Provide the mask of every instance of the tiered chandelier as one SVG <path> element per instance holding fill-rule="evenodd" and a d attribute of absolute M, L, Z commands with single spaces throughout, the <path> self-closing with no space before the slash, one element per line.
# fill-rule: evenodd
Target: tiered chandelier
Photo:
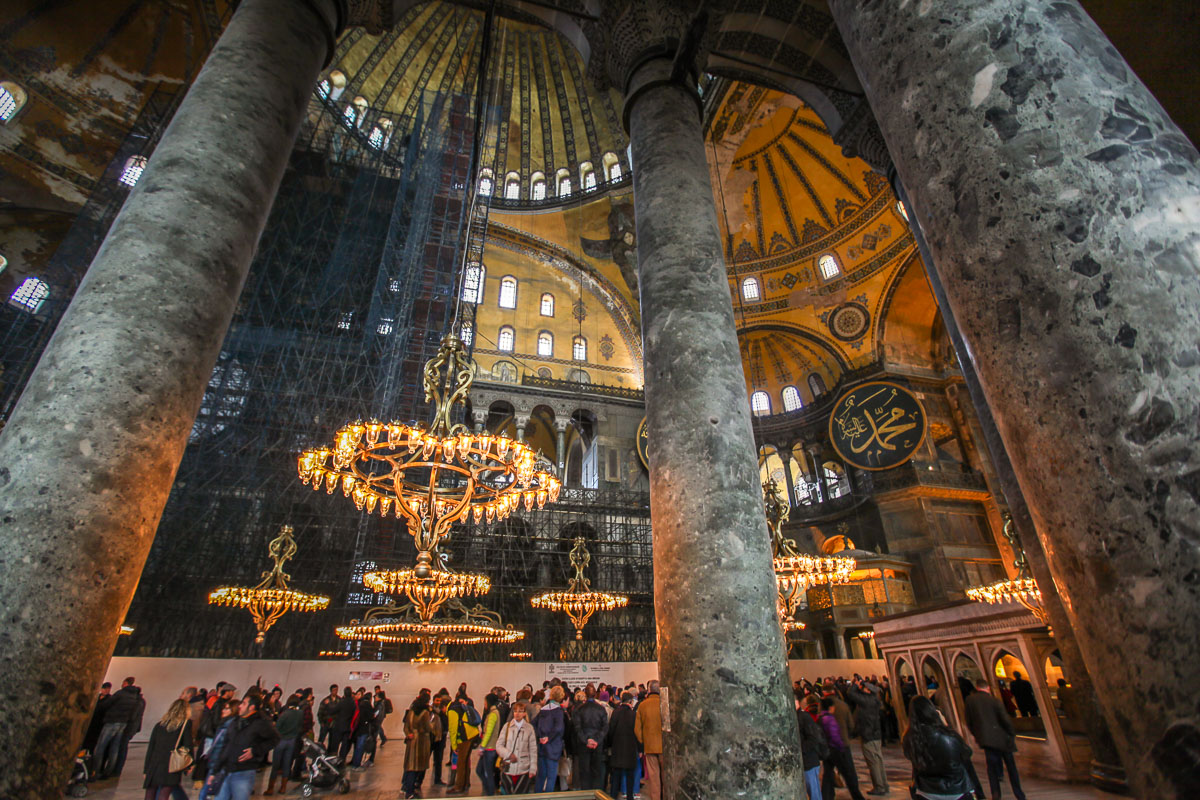
<path fill-rule="evenodd" d="M 444 651 L 444 645 L 511 644 L 524 638 L 525 632 L 504 625 L 499 615 L 479 605 L 469 609 L 457 599 L 450 599 L 445 605 L 447 610 L 459 611 L 458 617 L 444 616 L 436 622 L 421 618 L 414 603 L 399 607 L 393 605 L 374 608 L 367 612 L 362 619 L 336 629 L 336 634 L 342 639 L 373 642 L 383 644 L 416 643 L 422 645 L 419 654 L 410 660 L 414 663 L 443 663 L 449 660 Z"/>
<path fill-rule="evenodd" d="M 340 638 L 385 643 L 416 642 L 423 646 L 415 662 L 444 662 L 443 645 L 514 642 L 525 634 L 499 626 L 499 620 L 480 606 L 469 611 L 457 600 L 488 593 L 491 583 L 486 575 L 454 572 L 442 566 L 437 550 L 456 522 L 492 523 L 523 507 L 527 512 L 557 501 L 562 486 L 548 462 L 527 445 L 498 434 L 472 432 L 464 425 L 450 422 L 455 406 L 465 404 L 473 382 L 474 368 L 461 339 L 452 332 L 443 338 L 438 352 L 424 367 L 425 400 L 434 406 L 433 422 L 428 429 L 396 422 L 360 421 L 343 426 L 335 435 L 333 448 L 307 449 L 298 458 L 298 473 L 303 483 L 331 494 L 338 488 L 362 510 L 404 519 L 419 551 L 415 568 L 368 572 L 363 578 L 364 587 L 380 593 L 407 595 L 410 604 L 399 610 L 394 604 L 370 610 L 363 620 L 338 629 Z M 463 611 L 464 619 L 436 621 L 437 610 L 450 601 Z"/>
<path fill-rule="evenodd" d="M 328 597 L 308 594 L 290 589 L 287 583 L 291 576 L 283 572 L 283 564 L 296 554 L 297 546 L 293 537 L 293 529 L 289 524 L 281 527 L 280 535 L 269 543 L 268 552 L 274 563 L 273 570 L 263 573 L 263 580 L 254 587 L 223 587 L 213 590 L 209 596 L 209 604 L 246 608 L 250 611 L 257 629 L 255 644 L 263 644 L 266 633 L 285 612 L 292 611 L 310 612 L 324 610 L 331 603 Z"/>
<path fill-rule="evenodd" d="M 1041 623 L 1049 627 L 1048 615 L 1045 609 L 1040 588 L 1030 574 L 1028 563 L 1023 549 L 1017 539 L 1012 518 L 1007 513 L 1002 532 L 1014 553 L 1014 566 L 1017 572 L 1016 578 L 998 581 L 991 584 L 971 587 L 965 591 L 969 599 L 990 604 L 1017 603 L 1029 610 Z"/>
<path fill-rule="evenodd" d="M 585 538 L 579 537 L 574 540 L 574 546 L 569 555 L 570 562 L 575 569 L 575 575 L 570 581 L 568 590 L 564 592 L 546 592 L 531 599 L 531 605 L 535 608 L 565 612 L 571 620 L 576 630 L 576 640 L 583 640 L 583 629 L 593 614 L 598 611 L 609 611 L 626 606 L 629 601 L 627 596 L 590 590 L 590 581 L 584 573 L 590 561 L 590 554 L 587 549 Z"/>
<path fill-rule="evenodd" d="M 774 478 L 763 485 L 766 514 L 772 540 L 773 564 L 778 583 L 777 610 L 781 625 L 785 633 L 804 629 L 804 623 L 795 619 L 799 604 L 809 587 L 816 585 L 843 583 L 848 581 L 856 566 L 855 559 L 842 556 L 825 557 L 805 555 L 797 552 L 794 540 L 784 537 L 782 527 L 790 515 L 790 506 Z"/>

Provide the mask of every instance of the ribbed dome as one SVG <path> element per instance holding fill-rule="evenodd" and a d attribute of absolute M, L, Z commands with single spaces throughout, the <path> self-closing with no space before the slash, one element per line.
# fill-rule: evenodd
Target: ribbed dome
<path fill-rule="evenodd" d="M 485 89 L 492 113 L 488 117 L 488 148 L 480 162 L 494 171 L 498 195 L 503 192 L 507 176 L 518 176 L 521 200 L 531 197 L 531 179 L 538 173 L 545 177 L 549 202 L 558 194 L 558 171 L 567 170 L 574 194 L 583 183 L 581 168 L 591 164 L 597 183 L 602 185 L 612 173 L 604 165 L 619 161 L 619 175 L 628 177 L 627 142 L 618 117 L 620 98 L 614 91 L 596 92 L 588 81 L 579 53 L 559 34 L 536 23 L 496 17 L 489 84 Z M 391 32 L 375 37 L 359 29 L 348 32 L 339 43 L 332 66 L 346 82 L 338 97 L 346 102 L 362 97 L 371 108 L 398 121 L 413 118 L 422 101 L 434 92 L 471 98 L 475 89 L 485 16 L 481 11 L 436 1 L 410 9 Z"/>

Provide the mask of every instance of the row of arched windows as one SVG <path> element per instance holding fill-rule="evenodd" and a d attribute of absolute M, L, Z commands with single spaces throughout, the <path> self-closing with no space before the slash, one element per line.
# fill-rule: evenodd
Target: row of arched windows
<path fill-rule="evenodd" d="M 751 394 L 751 405 L 752 413 L 756 416 L 765 416 L 773 413 L 771 398 L 767 391 L 757 390 Z M 783 412 L 790 412 L 802 408 L 803 400 L 796 386 L 790 385 L 784 387 L 781 393 L 782 407 Z M 826 392 L 826 387 L 823 378 L 817 373 L 813 373 L 808 376 L 807 382 L 810 391 L 814 398 Z"/>
<path fill-rule="evenodd" d="M 546 199 L 548 191 L 547 177 L 544 172 L 536 171 L 529 178 L 529 200 L 538 201 Z M 619 159 L 615 153 L 609 152 L 602 157 L 602 167 L 605 180 L 610 183 L 619 181 L 623 174 Z M 554 189 L 556 197 L 569 197 L 573 190 L 571 171 L 563 167 L 554 174 Z M 598 186 L 598 178 L 592 162 L 586 161 L 579 165 L 579 184 L 585 192 L 595 190 Z M 519 200 L 521 196 L 521 175 L 517 172 L 509 172 L 504 176 L 503 197 L 507 200 Z M 483 168 L 478 179 L 478 192 L 480 196 L 491 197 L 496 190 L 496 178 L 491 168 Z"/>
<path fill-rule="evenodd" d="M 342 112 L 343 121 L 349 127 L 366 132 L 368 146 L 378 150 L 386 149 L 390 143 L 394 124 L 390 118 L 381 117 L 367 130 L 367 118 L 370 105 L 363 96 L 357 96 L 345 106 Z M 329 76 L 318 83 L 315 93 L 324 100 L 337 101 L 342 96 L 347 82 L 344 74 L 338 70 L 333 70 Z"/>
<path fill-rule="evenodd" d="M 841 268 L 835 256 L 831 254 L 824 254 L 818 258 L 817 264 L 822 280 L 828 281 L 841 275 Z M 762 290 L 758 277 L 745 277 L 741 283 L 741 291 L 742 299 L 748 302 L 756 302 L 762 299 Z"/>
<path fill-rule="evenodd" d="M 536 351 L 538 356 L 550 358 L 554 357 L 554 335 L 550 331 L 542 330 L 537 335 Z M 515 352 L 515 331 L 513 327 L 505 325 L 499 329 L 496 341 L 498 351 Z M 587 361 L 587 339 L 581 335 L 575 335 L 572 340 L 572 359 L 579 361 Z M 469 346 L 474 342 L 474 325 L 468 321 L 462 324 L 459 334 L 463 343 Z"/>
<path fill-rule="evenodd" d="M 465 302 L 479 304 L 483 303 L 486 278 L 486 269 L 483 264 L 468 264 L 464 274 L 462 297 Z M 498 302 L 499 308 L 512 309 L 517 308 L 518 290 L 518 279 L 510 275 L 501 278 Z M 539 309 L 541 316 L 555 317 L 555 296 L 548 292 L 541 295 Z"/>

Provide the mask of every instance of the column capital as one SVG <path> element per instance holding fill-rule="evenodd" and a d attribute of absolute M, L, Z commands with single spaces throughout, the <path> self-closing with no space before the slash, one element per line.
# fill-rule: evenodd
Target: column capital
<path fill-rule="evenodd" d="M 834 142 L 840 146 L 844 155 L 850 158 L 859 158 L 866 162 L 873 170 L 887 176 L 891 167 L 891 158 L 884 138 L 867 101 L 863 98 L 853 109 L 833 136 Z"/>
<path fill-rule="evenodd" d="M 631 85 L 640 68 L 648 62 L 661 59 L 673 64 L 667 72 L 673 81 L 694 93 L 701 69 L 718 28 L 713 22 L 718 13 L 686 0 L 606 0 L 599 20 L 586 26 L 585 31 L 592 49 L 588 67 L 590 77 L 600 88 L 615 87 L 626 97 L 625 124 L 628 129 L 628 106 L 639 88 Z"/>

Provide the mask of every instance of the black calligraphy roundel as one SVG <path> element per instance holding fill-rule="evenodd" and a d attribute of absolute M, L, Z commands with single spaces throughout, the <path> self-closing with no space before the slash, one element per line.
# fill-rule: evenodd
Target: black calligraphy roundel
<path fill-rule="evenodd" d="M 638 427 L 636 437 L 636 445 L 637 453 L 642 464 L 647 470 L 649 469 L 648 462 L 648 453 L 647 449 L 648 445 L 647 418 L 644 416 Z"/>
<path fill-rule="evenodd" d="M 926 414 L 918 398 L 903 386 L 888 382 L 869 382 L 854 387 L 840 397 L 832 410 L 829 426 L 829 435 L 833 446 L 845 462 L 862 469 L 875 471 L 892 468 L 905 463 L 922 444 L 927 430 Z"/>

